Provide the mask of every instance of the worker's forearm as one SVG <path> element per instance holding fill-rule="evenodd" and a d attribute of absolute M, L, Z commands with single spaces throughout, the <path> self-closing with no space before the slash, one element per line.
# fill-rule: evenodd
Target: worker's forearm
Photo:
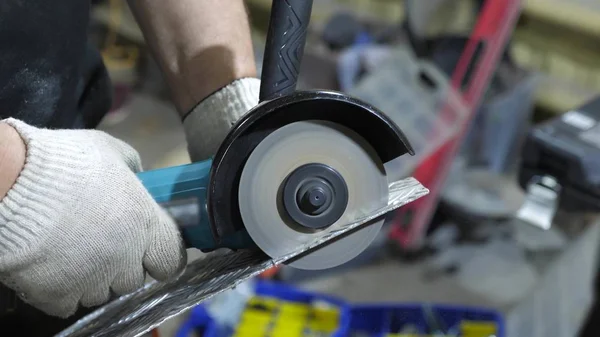
<path fill-rule="evenodd" d="M 160 66 L 172 92 L 173 98 L 180 113 L 185 113 L 210 94 L 239 78 L 256 76 L 256 69 L 247 14 L 243 0 L 128 0 L 148 43 Z"/>
<path fill-rule="evenodd" d="M 19 134 L 9 125 L 0 122 L 0 202 L 15 183 L 25 163 L 26 149 L 24 144 Z"/>

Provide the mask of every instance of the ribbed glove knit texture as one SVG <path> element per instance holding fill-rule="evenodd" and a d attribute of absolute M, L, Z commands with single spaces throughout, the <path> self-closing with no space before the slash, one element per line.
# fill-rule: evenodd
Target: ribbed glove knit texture
<path fill-rule="evenodd" d="M 23 300 L 51 315 L 66 317 L 74 313 L 79 305 L 94 306 L 106 302 L 111 296 L 132 292 L 144 284 L 146 270 L 152 277 L 161 280 L 173 276 L 183 268 L 186 260 L 184 248 L 176 225 L 154 201 L 134 173 L 141 170 L 140 158 L 135 150 L 125 143 L 102 132 L 93 130 L 50 130 L 36 128 L 14 119 L 3 120 L 15 128 L 25 142 L 27 149 L 26 163 L 14 186 L 0 203 L 0 281 L 17 292 Z"/>
<path fill-rule="evenodd" d="M 199 161 L 207 159 L 215 154 L 231 128 L 238 120 L 242 116 L 251 109 L 258 104 L 260 84 L 260 80 L 255 78 L 244 78 L 235 81 L 211 95 L 197 105 L 188 115 L 184 121 L 185 132 L 187 136 L 188 148 L 192 161 Z"/>

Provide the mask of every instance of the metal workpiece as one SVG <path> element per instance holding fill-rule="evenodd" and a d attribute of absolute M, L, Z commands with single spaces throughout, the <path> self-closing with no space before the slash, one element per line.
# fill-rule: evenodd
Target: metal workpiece
<path fill-rule="evenodd" d="M 231 288 L 273 266 L 290 261 L 316 248 L 324 246 L 342 236 L 366 226 L 386 214 L 427 194 L 428 190 L 412 177 L 388 184 L 389 198 L 386 205 L 348 223 L 321 231 L 313 240 L 301 246 L 295 247 L 284 255 L 272 259 L 257 250 L 219 251 L 208 254 L 206 258 L 192 262 L 187 267 L 183 274 L 177 278 L 164 283 L 152 282 L 135 292 L 121 297 L 78 321 L 74 325 L 57 335 L 57 337 L 85 337 L 140 336 L 161 324 L 166 320 L 208 299 L 214 295 Z"/>

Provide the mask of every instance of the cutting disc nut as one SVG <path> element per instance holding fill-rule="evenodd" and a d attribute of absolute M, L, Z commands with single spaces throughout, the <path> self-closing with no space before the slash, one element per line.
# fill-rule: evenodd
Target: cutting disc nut
<path fill-rule="evenodd" d="M 312 229 L 323 229 L 335 223 L 343 214 L 346 209 L 348 202 L 348 189 L 344 180 L 340 174 L 334 169 L 328 165 L 317 163 L 312 163 L 301 166 L 296 169 L 288 176 L 283 185 L 283 204 L 287 213 L 293 221 L 304 227 Z"/>

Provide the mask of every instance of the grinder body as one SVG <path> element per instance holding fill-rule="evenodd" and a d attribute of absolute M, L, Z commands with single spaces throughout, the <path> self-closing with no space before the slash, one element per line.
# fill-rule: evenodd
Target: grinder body
<path fill-rule="evenodd" d="M 209 252 L 219 248 L 241 249 L 254 247 L 253 242 L 245 231 L 239 231 L 219 241 L 212 235 L 213 231 L 208 218 L 206 203 L 209 178 L 213 160 L 209 159 L 204 161 L 178 166 L 170 167 L 138 173 L 138 177 L 157 203 L 163 207 L 178 224 L 184 241 L 187 247 L 197 248 L 204 252 Z"/>
<path fill-rule="evenodd" d="M 186 246 L 196 248 L 206 252 L 219 248 L 242 249 L 256 247 L 245 229 L 238 206 L 238 184 L 246 162 L 248 158 L 261 141 L 280 128 L 299 121 L 325 121 L 341 125 L 354 131 L 366 140 L 373 148 L 383 163 L 408 153 L 413 154 L 412 148 L 401 130 L 384 114 L 368 104 L 340 93 L 329 91 L 302 91 L 262 102 L 242 117 L 232 128 L 213 158 L 201 162 L 143 172 L 138 174 L 139 179 L 153 197 L 175 220 L 179 226 Z"/>

